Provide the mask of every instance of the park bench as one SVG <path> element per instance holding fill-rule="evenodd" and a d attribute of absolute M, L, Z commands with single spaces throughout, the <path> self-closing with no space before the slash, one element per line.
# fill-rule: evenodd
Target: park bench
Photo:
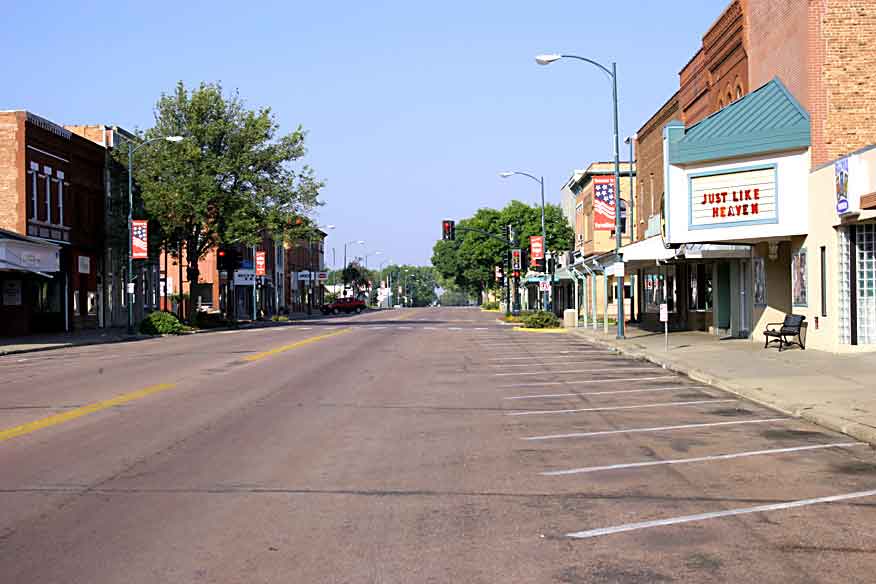
<path fill-rule="evenodd" d="M 765 338 L 765 344 L 764 348 L 766 348 L 772 343 L 778 343 L 780 353 L 785 348 L 796 344 L 805 350 L 805 343 L 801 331 L 805 318 L 803 315 L 786 315 L 782 323 L 768 323 L 764 332 Z"/>

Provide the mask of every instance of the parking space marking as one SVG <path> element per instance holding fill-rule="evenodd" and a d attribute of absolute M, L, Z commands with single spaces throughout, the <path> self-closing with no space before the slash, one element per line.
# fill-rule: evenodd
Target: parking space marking
<path fill-rule="evenodd" d="M 748 514 L 781 510 L 868 497 L 876 495 L 876 490 L 867 490 L 837 495 L 768 504 L 745 508 L 740 508 L 721 511 L 682 516 L 658 520 L 624 524 L 603 528 L 575 532 L 566 534 L 567 538 L 584 539 L 638 530 L 720 518 Z"/>
<path fill-rule="evenodd" d="M 526 395 L 509 397 L 503 399 L 513 400 L 545 398 L 581 396 L 581 397 L 634 393 L 660 392 L 665 391 L 695 390 L 702 391 L 705 389 L 697 386 L 682 386 L 678 386 L 640 389 L 591 392 L 579 392 L 552 394 Z"/>
<path fill-rule="evenodd" d="M 678 379 L 673 375 L 663 375 L 665 376 L 626 378 L 615 378 L 569 381 L 543 382 L 534 382 L 518 383 L 500 386 L 500 388 L 506 388 L 527 387 L 549 385 L 577 385 L 582 384 L 605 383 L 606 381 L 617 382 L 633 382 L 672 379 Z"/>
<path fill-rule="evenodd" d="M 764 455 L 799 452 L 830 448 L 850 448 L 867 444 L 862 442 L 846 442 L 842 443 L 823 444 L 751 451 L 719 455 L 652 461 L 606 465 L 554 471 L 549 471 L 538 473 L 544 476 L 562 476 L 591 473 L 605 471 L 666 465 L 670 465 L 733 459 Z"/>
<path fill-rule="evenodd" d="M 462 328 L 458 327 L 448 327 L 448 329 L 446 330 L 457 331 L 462 330 Z"/>
<path fill-rule="evenodd" d="M 537 375 L 573 374 L 584 373 L 610 372 L 645 371 L 652 371 L 656 368 L 653 366 L 647 366 L 645 367 L 620 367 L 562 370 L 556 371 L 550 370 L 519 372 L 493 373 L 494 376 L 514 376 Z M 600 381 L 614 381 L 610 377 Z"/>
<path fill-rule="evenodd" d="M 528 363 L 499 363 L 489 364 L 494 368 L 505 368 L 543 366 L 571 365 L 568 360 L 549 362 L 540 360 Z M 616 363 L 616 361 L 605 359 L 587 359 L 586 364 L 593 364 L 598 361 L 599 364 Z M 650 369 L 656 369 L 656 366 L 651 366 Z M 614 369 L 622 369 L 622 367 L 614 367 Z"/>
<path fill-rule="evenodd" d="M 744 420 L 688 424 L 668 426 L 635 428 L 572 433 L 524 437 L 523 440 L 532 441 L 539 441 L 557 439 L 580 438 L 608 435 L 657 432 L 699 428 L 749 424 L 771 423 L 776 422 L 782 422 L 793 420 L 793 418 L 768 418 L 766 419 Z"/>
<path fill-rule="evenodd" d="M 559 414 L 608 411 L 678 406 L 683 406 L 722 403 L 735 402 L 740 401 L 737 399 L 712 399 L 708 400 L 702 400 L 675 402 L 668 402 L 652 404 L 642 404 L 622 406 L 614 406 L 590 408 L 584 408 L 557 410 L 535 410 L 512 412 L 506 413 L 507 416 L 514 416 Z"/>

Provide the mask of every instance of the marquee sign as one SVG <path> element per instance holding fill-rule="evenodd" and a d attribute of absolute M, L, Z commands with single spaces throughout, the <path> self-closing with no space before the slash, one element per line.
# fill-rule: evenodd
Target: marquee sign
<path fill-rule="evenodd" d="M 768 165 L 760 167 L 743 169 L 729 172 L 696 174 L 690 176 L 689 227 L 693 229 L 717 228 L 744 224 L 765 223 L 774 223 L 778 222 L 776 182 L 776 165 Z"/>

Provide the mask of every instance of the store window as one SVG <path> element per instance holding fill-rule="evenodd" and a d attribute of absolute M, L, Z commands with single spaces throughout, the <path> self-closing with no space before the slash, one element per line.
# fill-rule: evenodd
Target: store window
<path fill-rule="evenodd" d="M 712 266 L 708 264 L 700 263 L 690 265 L 688 295 L 688 299 L 689 309 L 693 311 L 712 311 Z"/>
<path fill-rule="evenodd" d="M 676 273 L 675 266 L 662 266 L 655 268 L 649 268 L 643 272 L 644 298 L 645 312 L 650 313 L 659 313 L 660 304 L 664 302 L 668 303 L 668 308 L 669 312 L 675 312 L 676 308 Z"/>
<path fill-rule="evenodd" d="M 876 343 L 876 224 L 870 223 L 857 224 L 856 231 L 856 246 L 857 250 L 856 265 L 857 284 L 856 288 L 857 298 L 857 336 L 859 344 L 871 344 Z"/>

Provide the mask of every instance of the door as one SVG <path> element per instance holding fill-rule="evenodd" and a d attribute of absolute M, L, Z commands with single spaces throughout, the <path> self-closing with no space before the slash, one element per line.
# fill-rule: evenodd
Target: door
<path fill-rule="evenodd" d="M 717 329 L 727 330 L 730 328 L 731 312 L 730 265 L 726 262 L 721 262 L 717 264 L 717 309 L 715 317 L 715 325 Z"/>

